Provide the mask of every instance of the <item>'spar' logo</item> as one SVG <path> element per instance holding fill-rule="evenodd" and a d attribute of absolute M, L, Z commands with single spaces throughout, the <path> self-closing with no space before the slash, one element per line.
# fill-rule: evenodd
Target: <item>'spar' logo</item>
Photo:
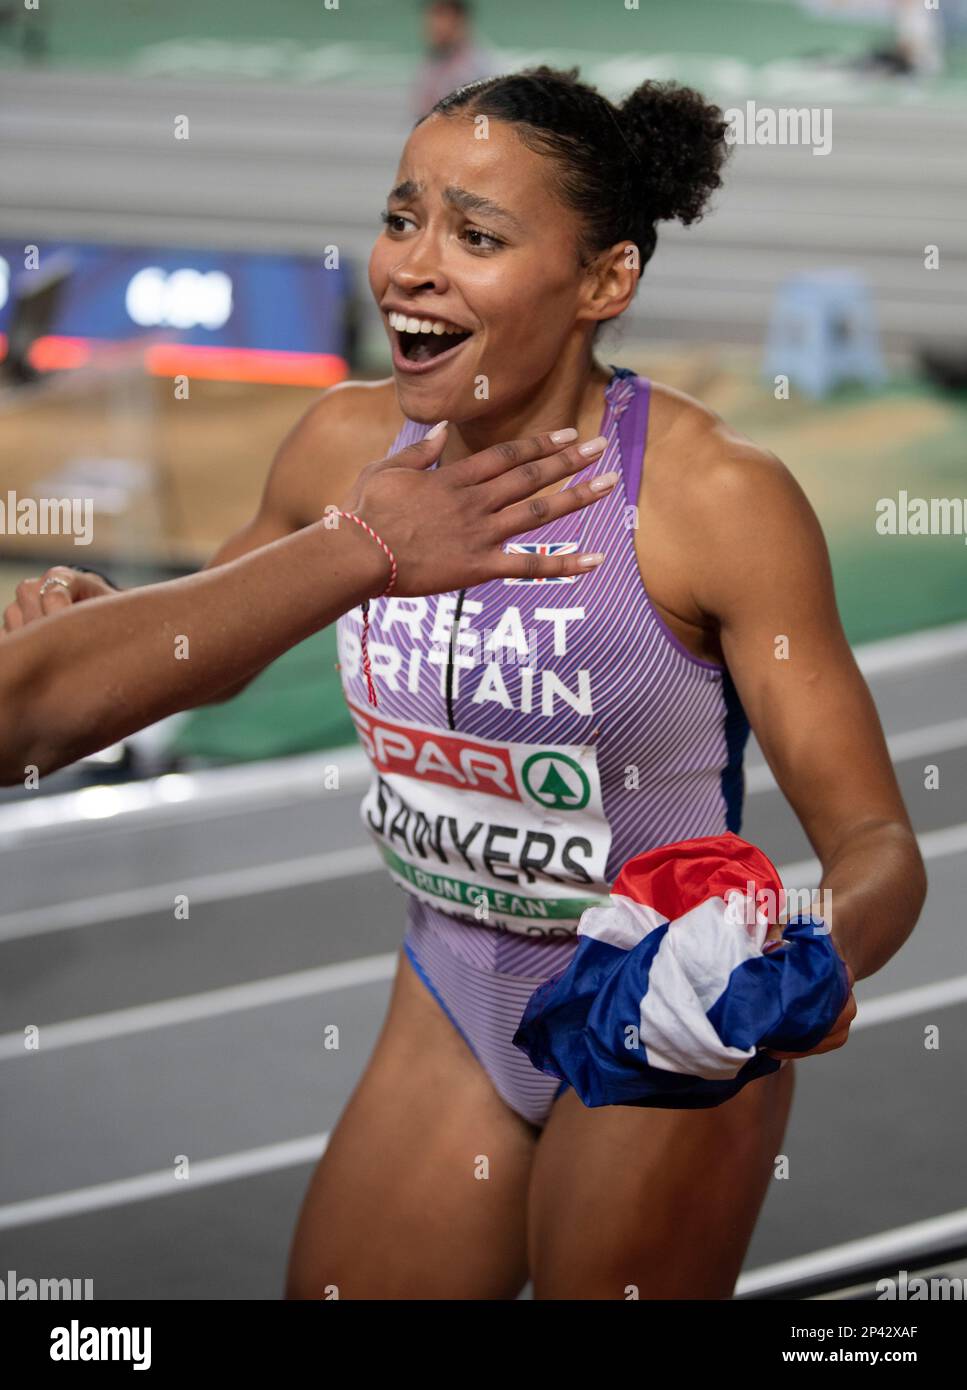
<path fill-rule="evenodd" d="M 532 755 L 525 761 L 522 771 L 523 782 L 530 795 L 541 805 L 549 809 L 579 810 L 583 808 L 590 798 L 591 788 L 587 777 L 576 761 L 559 753 L 543 752 Z"/>

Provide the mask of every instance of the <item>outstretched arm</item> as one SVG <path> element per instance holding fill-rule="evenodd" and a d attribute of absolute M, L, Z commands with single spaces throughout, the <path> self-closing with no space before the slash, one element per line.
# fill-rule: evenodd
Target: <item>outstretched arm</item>
<path fill-rule="evenodd" d="M 386 587 L 391 566 L 383 550 L 353 520 L 329 518 L 198 575 L 74 605 L 69 591 L 56 584 L 44 597 L 47 619 L 21 628 L 0 640 L 0 705 L 6 730 L 0 755 L 0 783 L 21 781 L 28 765 L 48 772 L 125 736 L 142 726 L 205 700 L 233 681 L 245 680 L 288 648 Z M 442 434 L 363 470 L 350 500 L 353 510 L 387 541 L 398 562 L 395 594 L 410 596 L 439 592 L 501 576 L 579 574 L 591 567 L 586 556 L 509 556 L 501 549 L 504 540 L 601 499 L 610 488 L 602 478 L 541 498 L 532 494 L 587 467 L 588 456 L 546 435 L 494 447 L 438 471 L 427 470 L 445 442 Z"/>

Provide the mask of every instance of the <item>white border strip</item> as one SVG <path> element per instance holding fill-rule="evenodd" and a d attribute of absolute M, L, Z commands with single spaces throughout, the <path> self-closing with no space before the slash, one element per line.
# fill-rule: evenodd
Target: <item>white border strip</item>
<path fill-rule="evenodd" d="M 28 909 L 0 916 L 0 945 L 19 938 L 37 936 L 56 931 L 81 928 L 162 911 L 172 912 L 178 895 L 185 895 L 191 903 L 229 901 L 263 893 L 328 882 L 373 872 L 383 868 L 383 862 L 374 845 L 356 847 L 203 876 Z M 967 823 L 920 834 L 917 839 L 924 857 L 927 861 L 967 851 Z M 778 871 L 785 887 L 804 889 L 818 887 L 822 867 L 816 858 L 787 865 Z"/>
<path fill-rule="evenodd" d="M 40 1048 L 27 1051 L 23 1031 L 0 1035 L 0 1061 L 43 1056 L 52 1051 L 187 1023 L 373 983 L 381 983 L 394 978 L 398 954 L 391 952 L 217 989 L 46 1025 L 39 1025 Z"/>
<path fill-rule="evenodd" d="M 967 822 L 958 825 L 921 833 L 916 838 L 924 860 L 928 861 L 967 852 Z M 784 866 L 779 869 L 779 875 L 785 887 L 803 889 L 818 887 L 822 872 L 822 867 L 818 859 L 813 858 Z M 0 917 L 0 930 L 3 921 Z"/>
<path fill-rule="evenodd" d="M 887 736 L 886 742 L 892 763 L 899 763 L 916 757 L 953 750 L 967 745 L 967 717 L 905 731 Z M 767 763 L 758 763 L 746 770 L 745 789 L 748 796 L 778 789 L 778 784 Z"/>
<path fill-rule="evenodd" d="M 851 1028 L 851 1032 L 857 1029 L 888 1023 L 964 1003 L 967 999 L 967 974 L 946 980 L 933 982 L 858 1002 L 857 1013 Z"/>
<path fill-rule="evenodd" d="M 389 981 L 396 971 L 397 955 L 390 953 L 313 970 L 43 1027 L 41 1053 L 26 1053 L 22 1033 L 0 1035 L 0 1061 L 35 1056 L 57 1049 L 177 1024 L 368 983 Z M 191 1182 L 180 1189 L 169 1169 L 0 1207 L 0 1229 L 8 1229 L 157 1197 L 311 1161 L 322 1153 L 329 1135 L 320 1134 L 193 1164 Z M 907 1244 L 916 1248 L 937 1236 L 957 1233 L 967 1216 L 967 1210 L 750 1272 L 739 1280 L 736 1293 L 755 1293 L 788 1279 L 826 1273 L 881 1254 L 902 1259 Z M 967 975 L 956 979 L 899 992 L 861 1005 L 853 1029 L 870 1026 L 967 1001 Z"/>
<path fill-rule="evenodd" d="M 133 1007 L 40 1026 L 40 1049 L 27 1051 L 23 1032 L 0 1033 L 0 1062 L 42 1056 L 51 1051 L 164 1028 L 363 985 L 393 980 L 398 958 L 393 952 L 341 963 Z M 967 1003 L 967 975 L 955 977 L 860 1001 L 852 1031 Z"/>
<path fill-rule="evenodd" d="M 967 621 L 919 631 L 875 642 L 858 645 L 853 651 L 861 671 L 865 677 L 894 674 L 909 669 L 955 660 L 967 654 Z"/>
<path fill-rule="evenodd" d="M 850 1269 L 860 1264 L 897 1259 L 898 1263 L 907 1257 L 914 1257 L 926 1246 L 932 1246 L 948 1238 L 953 1239 L 967 1235 L 967 1207 L 944 1215 L 892 1229 L 803 1256 L 753 1270 L 739 1277 L 734 1293 L 748 1295 L 764 1292 L 794 1280 L 819 1277 Z"/>
<path fill-rule="evenodd" d="M 384 864 L 374 845 L 364 845 L 346 849 L 223 872 L 35 908 L 0 916 L 0 944 L 19 938 L 96 925 L 157 912 L 173 913 L 177 896 L 185 895 L 190 904 L 227 901 L 304 885 L 323 883 L 374 872 Z"/>
<path fill-rule="evenodd" d="M 160 823 L 213 814 L 230 814 L 251 811 L 254 802 L 283 804 L 300 797 L 318 794 L 326 766 L 339 765 L 341 790 L 361 790 L 368 780 L 369 762 L 361 748 L 354 744 L 317 753 L 224 768 L 166 775 L 139 783 L 93 787 L 0 806 L 0 847 L 9 847 L 32 832 L 78 827 L 86 821 L 127 816 L 145 817 Z M 853 652 L 865 677 L 891 674 L 967 656 L 967 622 L 929 629 L 856 647 Z M 755 767 L 747 783 L 748 791 L 764 789 L 753 785 L 761 770 Z"/>
<path fill-rule="evenodd" d="M 398 960 L 393 952 L 334 965 L 270 978 L 254 982 L 46 1025 L 40 1025 L 40 1048 L 36 1052 L 25 1049 L 23 1032 L 0 1033 L 0 1062 L 40 1057 L 52 1051 L 212 1018 L 278 1003 L 292 1001 L 365 984 L 392 981 Z M 852 1031 L 927 1013 L 967 1002 L 967 974 L 952 979 L 909 988 L 859 1003 Z"/>
<path fill-rule="evenodd" d="M 80 1215 L 146 1199 L 183 1195 L 203 1187 L 317 1161 L 327 1146 L 330 1134 L 324 1133 L 190 1163 L 190 1178 L 183 1180 L 176 1179 L 171 1169 L 154 1171 L 131 1178 L 118 1180 L 17 1202 L 0 1207 L 0 1231 Z"/>
<path fill-rule="evenodd" d="M 0 849 L 10 848 L 39 830 L 85 829 L 90 823 L 116 818 L 147 819 L 153 826 L 218 816 L 250 813 L 255 805 L 260 809 L 322 795 L 328 768 L 337 767 L 340 786 L 330 794 L 363 791 L 368 784 L 371 766 L 365 752 L 356 744 L 319 752 L 228 767 L 169 774 L 130 783 L 98 785 L 0 805 Z"/>

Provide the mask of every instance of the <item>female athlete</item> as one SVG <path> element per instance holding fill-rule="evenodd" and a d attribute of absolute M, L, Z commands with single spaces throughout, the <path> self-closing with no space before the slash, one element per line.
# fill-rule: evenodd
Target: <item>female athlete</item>
<path fill-rule="evenodd" d="M 731 1294 L 782 1143 L 794 1081 L 790 1064 L 711 1111 L 588 1109 L 510 1043 L 529 993 L 569 959 L 581 910 L 601 897 L 629 856 L 656 845 L 740 828 L 743 747 L 750 724 L 819 856 L 834 906 L 833 940 L 857 979 L 880 967 L 911 931 L 922 899 L 923 870 L 872 702 L 841 629 L 821 530 L 797 483 L 774 457 L 739 437 L 696 400 L 595 360 L 594 332 L 629 306 L 663 218 L 694 222 L 719 180 L 725 150 L 722 114 L 691 91 L 645 84 L 618 108 L 568 74 L 542 69 L 459 88 L 416 125 L 404 149 L 369 270 L 393 350 L 393 380 L 346 389 L 318 409 L 313 431 L 336 430 L 341 447 L 374 424 L 361 453 L 417 440 L 437 419 L 451 422 L 441 466 L 489 443 L 568 422 L 607 441 L 586 475 L 617 469 L 624 483 L 601 505 L 551 525 L 533 542 L 606 553 L 603 567 L 579 584 L 494 581 L 436 599 L 375 603 L 369 645 L 379 704 L 371 707 L 360 671 L 359 613 L 339 620 L 343 685 L 375 774 L 362 814 L 409 906 L 405 946 L 384 1031 L 311 1183 L 290 1254 L 289 1296 L 507 1298 L 531 1276 L 535 1298 L 725 1298 Z M 855 1006 L 852 999 L 818 1052 L 843 1044 Z"/>
<path fill-rule="evenodd" d="M 855 979 L 885 964 L 911 932 L 924 897 L 924 871 L 872 701 L 841 628 L 823 535 L 805 496 L 784 466 L 694 399 L 595 358 L 595 334 L 630 305 L 664 219 L 694 223 L 719 182 L 726 149 L 721 112 L 689 89 L 646 83 L 616 106 L 569 73 L 540 68 L 458 88 L 416 125 L 405 146 L 370 263 L 370 283 L 393 350 L 393 378 L 331 389 L 292 432 L 275 461 L 258 516 L 215 557 L 217 564 L 299 529 L 351 494 L 360 467 L 449 422 L 439 468 L 489 446 L 570 425 L 598 443 L 578 481 L 616 470 L 620 480 L 606 500 L 517 539 L 518 550 L 605 553 L 604 564 L 576 582 L 497 579 L 435 598 L 383 598 L 370 605 L 368 643 L 376 705 L 367 696 L 358 608 L 338 621 L 344 693 L 375 771 L 362 816 L 407 904 L 407 931 L 388 1014 L 373 1053 L 310 1183 L 290 1250 L 288 1298 L 510 1299 L 531 1279 L 535 1299 L 729 1298 L 781 1149 L 793 1092 L 794 1062 L 708 1111 L 584 1107 L 573 1092 L 535 1070 L 510 1041 L 530 993 L 569 960 L 581 911 L 604 897 L 626 859 L 650 847 L 741 828 L 743 749 L 750 727 L 817 853 L 834 908 L 831 937 Z M 816 1053 L 842 1046 L 856 1009 L 852 997 Z"/>

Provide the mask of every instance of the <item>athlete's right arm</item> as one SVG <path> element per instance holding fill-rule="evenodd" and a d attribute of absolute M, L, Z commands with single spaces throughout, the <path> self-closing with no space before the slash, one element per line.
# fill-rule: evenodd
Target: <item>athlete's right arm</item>
<path fill-rule="evenodd" d="M 320 518 L 324 510 L 311 495 L 320 493 L 318 477 L 332 474 L 327 461 L 341 456 L 339 444 L 345 430 L 352 403 L 352 390 L 332 388 L 310 407 L 279 446 L 266 480 L 258 509 L 251 521 L 228 538 L 219 548 L 204 568 L 210 569 L 240 558 L 266 545 L 290 535 Z M 210 704 L 222 703 L 240 693 L 261 672 L 253 671 L 247 678 L 233 683 L 201 703 Z M 328 501 L 339 504 L 337 480 L 333 478 L 333 495 Z"/>
<path fill-rule="evenodd" d="M 308 409 L 279 446 L 265 483 L 258 508 L 252 519 L 221 545 L 203 569 L 210 569 L 242 557 L 275 541 L 285 538 L 317 519 L 325 507 L 318 507 L 319 477 L 332 477 L 333 495 L 329 500 L 338 504 L 338 493 L 348 485 L 346 458 L 351 454 L 347 437 L 353 414 L 359 415 L 357 393 L 368 388 L 347 383 L 330 389 Z M 6 633 L 12 633 L 71 603 L 85 602 L 117 592 L 97 575 L 72 572 L 69 567 L 55 566 L 39 577 L 22 581 L 17 587 L 16 598 L 3 615 Z M 245 677 L 198 701 L 199 705 L 221 703 L 243 690 L 259 672 L 255 670 Z M 70 588 L 58 587 L 54 599 L 40 596 L 45 579 L 70 580 Z M 330 467 L 329 460 L 339 461 L 340 467 Z"/>
<path fill-rule="evenodd" d="M 253 518 L 220 546 L 204 568 L 212 568 L 286 536 L 320 518 L 322 510 L 316 500 L 324 488 L 319 487 L 319 478 L 330 474 L 329 458 L 339 457 L 341 436 L 345 427 L 348 402 L 346 392 L 336 388 L 325 393 L 300 419 L 279 446 L 266 478 L 259 505 Z M 338 490 L 338 480 L 333 478 L 334 491 Z"/>
<path fill-rule="evenodd" d="M 30 767 L 48 772 L 174 712 L 211 698 L 366 599 L 383 592 L 392 572 L 386 553 L 353 521 L 330 527 L 328 517 L 187 578 L 111 595 L 104 603 L 74 601 L 91 597 L 91 576 L 65 568 L 39 597 L 46 623 L 31 622 L 0 639 L 0 709 L 15 738 L 0 742 L 0 783 L 17 782 Z M 358 470 L 348 506 L 376 535 L 385 538 L 397 563 L 394 592 L 405 598 L 443 592 L 493 579 L 579 576 L 602 557 L 577 554 L 546 556 L 504 551 L 506 540 L 602 499 L 618 479 L 613 472 L 543 497 L 541 490 L 581 471 L 606 441 L 565 449 L 566 437 L 544 435 L 497 445 L 442 469 L 430 469 L 446 445 L 445 431 Z"/>

